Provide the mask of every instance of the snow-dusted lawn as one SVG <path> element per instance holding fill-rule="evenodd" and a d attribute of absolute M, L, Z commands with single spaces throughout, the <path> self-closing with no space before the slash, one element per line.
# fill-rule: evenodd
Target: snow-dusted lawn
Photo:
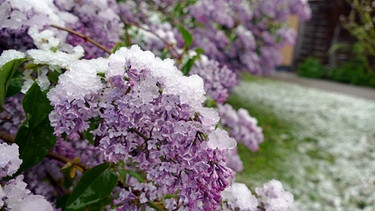
<path fill-rule="evenodd" d="M 297 85 L 281 82 L 260 79 L 253 81 L 241 83 L 234 91 L 235 95 L 251 104 L 265 107 L 270 110 L 290 127 L 290 134 L 280 134 L 280 140 L 292 138 L 294 147 L 285 149 L 275 149 L 285 153 L 285 159 L 280 159 L 280 163 L 275 164 L 283 167 L 283 178 L 290 178 L 281 180 L 286 189 L 294 194 L 299 208 L 306 211 L 315 210 L 375 210 L 375 101 L 370 101 L 304 87 Z M 273 171 L 265 167 L 264 171 Z M 261 178 L 266 181 L 273 178 Z M 246 168 L 251 168 L 251 163 L 249 163 Z"/>

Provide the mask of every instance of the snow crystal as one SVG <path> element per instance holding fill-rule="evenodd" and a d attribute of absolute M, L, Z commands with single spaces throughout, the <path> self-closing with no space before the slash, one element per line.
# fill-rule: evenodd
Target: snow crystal
<path fill-rule="evenodd" d="M 30 210 L 51 211 L 54 209 L 51 205 L 43 196 L 39 195 L 32 195 L 30 190 L 26 189 L 27 185 L 23 180 L 23 174 L 13 179 L 8 182 L 4 187 L 5 199 L 6 207 L 12 210 L 16 210 L 23 211 Z"/>
<path fill-rule="evenodd" d="M 228 135 L 227 131 L 223 130 L 218 128 L 219 129 L 217 129 L 209 134 L 208 139 L 207 145 L 208 147 L 213 149 L 217 148 L 221 150 L 231 149 L 235 148 L 237 144 L 236 140 L 235 140 Z"/>
<path fill-rule="evenodd" d="M 24 58 L 25 56 L 26 55 L 22 52 L 20 52 L 16 50 L 11 49 L 13 50 L 9 50 L 3 51 L 0 57 L 0 67 L 1 67 L 8 62 L 13 60 L 16 59 Z"/>
<path fill-rule="evenodd" d="M 102 84 L 98 75 L 97 77 L 97 66 L 96 68 L 97 61 L 85 60 L 80 60 L 70 64 L 67 72 L 59 76 L 59 84 L 51 90 L 47 95 L 53 105 L 61 101 L 66 100 L 70 101 L 76 99 L 83 99 L 87 95 L 95 93 L 102 88 Z"/>
<path fill-rule="evenodd" d="M 82 47 L 81 46 L 77 46 L 73 48 L 74 53 L 70 54 L 61 51 L 53 52 L 49 50 L 42 50 L 32 49 L 27 51 L 27 54 L 34 59 L 34 63 L 39 64 L 47 64 L 59 66 L 63 68 L 67 68 L 72 62 L 76 61 L 84 55 L 84 51 Z"/>
<path fill-rule="evenodd" d="M 249 83 L 245 82 L 235 89 L 235 94 L 245 102 L 249 102 L 254 105 L 258 105 L 270 110 L 280 119 L 285 120 L 290 128 L 289 140 L 294 137 L 296 146 L 290 149 L 276 149 L 285 155 L 278 165 L 283 170 L 283 177 L 291 178 L 290 181 L 282 181 L 284 186 L 293 187 L 292 191 L 295 197 L 295 204 L 302 210 L 375 210 L 375 165 L 374 161 L 375 141 L 375 102 L 344 95 L 282 82 L 263 80 Z M 264 176 L 263 172 L 253 175 L 261 181 Z M 360 202 L 363 208 L 357 207 Z M 266 171 L 275 171 L 269 169 Z"/>
<path fill-rule="evenodd" d="M 257 210 L 258 202 L 255 196 L 251 194 L 251 192 L 247 187 L 245 184 L 239 183 L 233 183 L 230 187 L 226 188 L 221 194 L 223 199 L 223 201 L 227 201 L 228 205 L 232 208 L 239 208 L 239 210 Z"/>
<path fill-rule="evenodd" d="M 15 144 L 9 145 L 5 143 L 0 143 L 0 178 L 13 175 L 19 168 L 22 162 L 22 161 L 19 157 L 19 149 L 18 145 Z"/>
<path fill-rule="evenodd" d="M 49 30 L 45 30 L 41 32 L 36 28 L 35 27 L 31 27 L 28 32 L 29 35 L 33 38 L 35 46 L 40 49 L 43 50 L 51 50 L 51 48 L 56 48 L 59 46 L 60 42 L 60 40 L 55 37 L 55 33 L 53 31 Z"/>
<path fill-rule="evenodd" d="M 182 103 L 186 103 L 191 105 L 194 108 L 199 108 L 206 98 L 205 99 L 205 95 L 203 79 L 197 75 L 193 75 L 188 77 L 182 76 L 178 77 L 171 77 L 165 82 L 166 86 L 164 90 L 165 95 L 166 94 L 176 94 L 180 96 L 181 97 L 180 99 Z"/>

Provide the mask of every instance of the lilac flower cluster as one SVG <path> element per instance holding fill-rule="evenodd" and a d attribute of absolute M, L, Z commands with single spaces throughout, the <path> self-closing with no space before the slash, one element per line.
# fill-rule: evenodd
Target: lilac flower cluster
<path fill-rule="evenodd" d="M 26 189 L 27 184 L 23 180 L 23 176 L 21 175 L 9 181 L 2 187 L 0 185 L 0 208 L 7 210 L 15 210 L 24 211 L 31 210 L 50 211 L 54 210 L 50 203 L 41 195 L 33 195 L 30 190 Z"/>
<path fill-rule="evenodd" d="M 180 208 L 185 207 L 191 209 L 213 209 L 220 204 L 220 192 L 225 189 L 233 175 L 233 171 L 225 166 L 225 151 L 235 146 L 236 142 L 228 136 L 226 132 L 214 129 L 219 118 L 215 110 L 202 107 L 204 99 L 203 81 L 197 76 L 184 77 L 173 64 L 172 60 L 161 60 L 157 58 L 150 52 L 143 52 L 137 45 L 129 49 L 122 48 L 108 58 L 106 68 L 104 60 L 102 69 L 97 70 L 89 65 L 91 61 L 80 61 L 82 66 L 77 63 L 72 65 L 68 72 L 60 76 L 59 84 L 47 94 L 55 109 L 50 116 L 56 135 L 61 136 L 64 132 L 73 140 L 77 140 L 80 133 L 88 129 L 90 121 L 94 118 L 100 118 L 100 124 L 91 132 L 95 137 L 95 143 L 104 154 L 105 159 L 112 162 L 132 162 L 136 167 L 146 174 L 146 182 L 134 183 L 129 183 L 130 188 L 124 189 L 120 196 L 133 196 L 134 200 L 117 201 L 118 206 L 125 208 L 136 205 L 148 206 L 150 202 L 162 200 L 166 195 L 171 194 L 177 197 L 168 200 L 169 209 L 175 206 Z M 80 76 L 80 80 L 65 80 L 73 75 Z M 104 79 L 96 75 L 98 71 L 106 72 Z M 92 87 L 85 86 L 89 80 Z"/>
<path fill-rule="evenodd" d="M 204 49 L 206 55 L 211 59 L 220 61 L 221 65 L 226 65 L 230 68 L 240 71 L 246 71 L 255 74 L 266 74 L 271 72 L 281 61 L 280 49 L 285 43 L 294 44 L 296 37 L 296 32 L 286 24 L 287 20 L 290 15 L 297 15 L 302 21 L 310 18 L 311 12 L 306 0 L 275 0 L 253 1 L 239 0 L 235 1 L 219 0 L 204 0 L 190 4 L 185 1 L 186 9 L 176 14 L 173 13 L 173 8 L 177 8 L 183 3 L 179 2 L 174 2 L 169 5 L 165 5 L 157 1 L 151 1 L 147 3 L 136 1 L 137 11 L 127 10 L 127 14 L 123 13 L 125 17 L 129 17 L 130 22 L 140 25 L 144 24 L 148 26 L 154 25 L 150 19 L 157 19 L 159 24 L 166 20 L 175 19 L 177 20 L 168 22 L 183 24 L 194 36 L 192 47 L 198 47 Z M 173 24 L 174 28 L 170 29 L 170 33 L 174 33 L 179 48 L 184 47 L 184 41 L 181 35 Z M 149 42 L 154 43 L 156 38 L 152 36 Z M 130 13 L 135 13 L 136 18 L 131 18 Z"/>
<path fill-rule="evenodd" d="M 249 115 L 248 111 L 242 108 L 236 111 L 228 104 L 223 105 L 219 103 L 218 110 L 221 118 L 219 123 L 224 127 L 228 128 L 230 135 L 235 138 L 238 142 L 243 144 L 247 146 L 250 150 L 255 151 L 259 149 L 259 144 L 263 142 L 264 139 L 261 127 L 257 126 L 257 120 Z"/>
<path fill-rule="evenodd" d="M 22 211 L 31 210 L 52 211 L 53 209 L 49 202 L 46 201 L 43 197 L 39 195 L 35 195 L 31 194 L 30 190 L 26 189 L 27 184 L 23 180 L 23 176 L 19 175 L 14 179 L 12 179 L 3 184 L 3 180 L 0 186 L 0 206 L 1 210 L 18 210 Z M 5 143 L 0 143 L 0 179 L 3 179 L 3 177 L 13 175 L 19 168 L 22 161 L 19 157 L 18 145 L 15 144 L 9 145 Z"/>
<path fill-rule="evenodd" d="M 199 61 L 195 62 L 195 64 L 189 73 L 190 74 L 196 74 L 202 77 L 204 81 L 204 87 L 207 94 L 218 103 L 224 103 L 228 97 L 232 87 L 236 86 L 237 80 L 237 74 L 225 66 L 221 67 L 219 63 L 214 60 L 210 60 L 205 56 L 202 55 Z"/>
<path fill-rule="evenodd" d="M 224 103 L 230 90 L 236 83 L 236 76 L 228 67 L 246 68 L 251 72 L 265 72 L 264 68 L 272 67 L 277 64 L 279 54 L 275 50 L 285 41 L 294 42 L 294 33 L 281 25 L 288 13 L 298 13 L 307 17 L 308 12 L 305 0 L 295 0 L 295 7 L 289 8 L 286 0 L 280 0 L 270 5 L 271 1 L 220 0 L 188 1 L 127 1 L 118 7 L 115 0 L 90 1 L 32 0 L 27 4 L 19 0 L 0 0 L 0 14 L 5 14 L 0 29 L 1 46 L 26 50 L 33 45 L 39 49 L 28 50 L 24 53 L 12 50 L 4 52 L 0 58 L 0 66 L 13 59 L 27 57 L 30 61 L 29 66 L 38 66 L 37 79 L 26 80 L 23 87 L 24 92 L 36 80 L 43 91 L 50 89 L 47 95 L 54 109 L 48 116 L 58 140 L 51 152 L 38 164 L 17 177 L 0 186 L 0 207 L 23 210 L 27 206 L 32 209 L 40 202 L 40 209 L 51 210 L 51 205 L 41 196 L 32 195 L 30 191 L 43 195 L 52 203 L 72 189 L 63 185 L 64 175 L 60 168 L 78 159 L 90 168 L 107 161 L 134 174 L 127 174 L 125 181 L 121 179 L 112 195 L 114 209 L 121 210 L 151 209 L 159 205 L 168 210 L 215 210 L 219 209 L 264 210 L 286 210 L 293 201 L 293 196 L 284 191 L 280 183 L 273 181 L 256 190 L 258 199 L 243 185 L 234 184 L 234 171 L 240 171 L 244 168 L 237 151 L 236 142 L 229 134 L 254 151 L 263 140 L 262 130 L 245 109 L 236 111 L 228 105 L 218 105 L 218 112 L 211 108 L 203 107 L 206 93 L 219 103 Z M 202 47 L 209 58 L 202 56 L 195 64 L 188 77 L 183 76 L 171 59 L 162 60 L 149 51 L 143 51 L 137 46 L 119 49 L 107 58 L 98 58 L 105 53 L 82 38 L 66 33 L 55 35 L 56 29 L 46 29 L 50 23 L 71 28 L 92 38 L 108 48 L 113 48 L 123 30 L 118 12 L 126 24 L 133 23 L 125 27 L 126 32 L 138 35 L 144 25 L 133 31 L 127 27 L 143 23 L 150 30 L 139 39 L 145 47 L 158 52 L 173 47 L 177 54 L 177 63 L 182 64 L 184 54 L 190 49 L 182 48 L 184 39 L 175 27 L 177 23 L 185 25 L 194 36 L 192 47 Z M 23 119 L 16 110 L 23 110 L 18 97 L 6 99 L 5 112 L 0 113 L 0 129 L 12 135 L 16 133 L 18 125 Z M 1 158 L 1 178 L 13 174 L 21 163 L 16 152 L 11 156 L 1 157 L 11 151 L 7 144 L 0 144 Z M 50 82 L 48 76 L 55 68 L 63 70 L 56 84 Z M 160 14 L 174 14 L 178 11 L 176 23 L 169 17 Z M 221 114 L 220 124 L 230 132 L 217 128 Z M 89 60 L 81 59 L 85 48 L 86 58 L 96 58 Z M 72 183 L 77 182 L 82 174 L 78 173 Z M 93 137 L 90 144 L 86 139 L 88 134 Z M 28 35 L 18 41 L 18 34 Z M 30 39 L 34 39 L 34 44 L 30 44 Z M 218 9 L 225 12 L 217 13 Z M 29 186 L 27 191 L 25 181 Z"/>
<path fill-rule="evenodd" d="M 122 32 L 122 28 L 115 0 L 97 1 L 86 0 L 82 1 L 68 0 L 70 1 L 50 0 L 45 0 L 41 1 L 31 0 L 26 3 L 19 0 L 4 0 L 0 2 L 0 13 L 4 18 L 0 22 L 0 45 L 2 50 L 11 49 L 16 49 L 24 51 L 33 47 L 33 40 L 29 34 L 30 27 L 34 27 L 38 31 L 44 30 L 53 24 L 63 27 L 68 27 L 84 35 L 89 37 L 102 44 L 108 49 L 112 49 L 116 43 L 120 41 L 120 35 Z M 74 46 L 82 45 L 85 50 L 85 58 L 95 58 L 106 55 L 104 51 L 91 43 L 80 37 L 66 32 L 59 32 L 59 38 Z"/>
<path fill-rule="evenodd" d="M 272 180 L 260 187 L 255 188 L 256 196 L 252 195 L 250 190 L 244 184 L 240 183 L 233 183 L 231 187 L 229 187 L 222 192 L 223 202 L 224 209 L 232 210 L 255 211 L 260 211 L 264 210 L 269 211 L 286 211 L 293 210 L 293 203 L 294 199 L 292 194 L 284 190 L 282 184 L 276 180 Z"/>
<path fill-rule="evenodd" d="M 0 179 L 4 178 L 4 177 L 13 175 L 19 168 L 22 162 L 23 161 L 19 159 L 18 145 L 15 144 L 9 145 L 5 143 L 0 143 Z"/>
<path fill-rule="evenodd" d="M 121 21 L 118 15 L 118 8 L 115 0 L 96 1 L 88 0 L 77 1 L 73 0 L 54 0 L 56 6 L 62 11 L 68 11 L 79 19 L 76 22 L 68 24 L 67 27 L 72 29 L 91 38 L 97 42 L 103 45 L 108 49 L 112 49 L 116 43 L 120 41 L 120 35 L 122 31 Z M 97 58 L 101 56 L 105 56 L 106 54 L 103 50 L 82 38 L 72 34 L 67 35 L 67 43 L 68 43 L 74 46 L 81 45 L 85 50 L 85 58 Z"/>
<path fill-rule="evenodd" d="M 294 199 L 292 194 L 284 190 L 282 185 L 280 181 L 274 180 L 272 180 L 267 183 L 262 186 L 264 187 L 259 187 L 255 189 L 256 194 L 257 194 L 260 206 L 264 208 L 264 210 L 275 211 L 287 211 L 291 209 L 293 204 Z"/>
<path fill-rule="evenodd" d="M 2 18 L 0 20 L 0 50 L 13 49 L 25 50 L 33 47 L 33 42 L 31 38 L 27 33 L 31 26 L 35 27 L 40 31 L 51 24 L 55 24 L 63 26 L 67 23 L 74 23 L 77 19 L 71 14 L 60 10 L 54 5 L 53 0 L 30 0 L 26 2 L 23 0 L 0 0 L 0 13 Z M 61 38 L 65 37 L 67 33 L 61 33 Z"/>
<path fill-rule="evenodd" d="M 296 15 L 303 21 L 309 19 L 311 15 L 311 11 L 306 0 L 295 0 L 291 1 L 287 0 L 266 0 L 264 1 L 255 1 L 251 6 L 253 9 L 253 14 L 252 21 L 244 24 L 247 30 L 251 31 L 251 32 L 255 38 L 257 47 L 256 48 L 258 57 L 257 63 L 260 65 L 253 69 L 249 65 L 250 72 L 259 74 L 266 73 L 271 73 L 275 66 L 279 65 L 281 61 L 281 57 L 279 50 L 285 43 L 294 44 L 296 37 L 296 32 L 288 27 L 285 23 L 290 15 Z"/>

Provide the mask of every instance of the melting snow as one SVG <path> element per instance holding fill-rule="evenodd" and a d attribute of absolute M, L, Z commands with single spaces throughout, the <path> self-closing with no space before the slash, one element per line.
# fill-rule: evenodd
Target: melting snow
<path fill-rule="evenodd" d="M 291 177 L 291 181 L 282 181 L 286 189 L 294 194 L 297 205 L 302 210 L 375 210 L 375 101 L 365 100 L 338 94 L 281 82 L 263 81 L 259 82 L 243 82 L 234 92 L 245 100 L 256 104 L 258 103 L 269 108 L 280 118 L 293 123 L 292 135 L 297 141 L 297 152 L 285 155 L 287 159 L 285 174 Z M 322 156 L 318 158 L 307 154 L 311 151 L 317 152 Z"/>

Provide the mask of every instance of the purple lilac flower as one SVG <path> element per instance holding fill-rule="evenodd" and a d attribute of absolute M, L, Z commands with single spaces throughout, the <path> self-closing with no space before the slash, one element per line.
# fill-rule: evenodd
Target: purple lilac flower
<path fill-rule="evenodd" d="M 68 23 L 72 23 L 78 20 L 74 16 L 66 12 L 60 11 L 58 9 L 54 4 L 52 0 L 41 0 L 39 1 L 33 0 L 26 3 L 22 0 L 2 0 L 0 3 L 0 14 L 2 18 L 0 20 L 0 50 L 12 49 L 25 50 L 33 47 L 33 41 L 27 33 L 30 27 L 35 27 L 39 30 L 42 30 L 52 24 L 64 26 Z M 62 39 L 66 37 L 66 33 L 60 33 Z"/>
<path fill-rule="evenodd" d="M 216 208 L 221 201 L 220 192 L 225 189 L 233 175 L 232 170 L 225 166 L 225 152 L 235 141 L 229 138 L 227 133 L 213 130 L 218 120 L 213 109 L 203 108 L 204 94 L 202 79 L 196 76 L 184 77 L 171 60 L 161 60 L 157 58 L 150 52 L 145 52 L 134 46 L 130 49 L 122 48 L 109 57 L 105 75 L 104 82 L 100 88 L 96 72 L 91 70 L 76 69 L 73 65 L 68 72 L 62 75 L 58 85 L 50 91 L 48 95 L 55 109 L 50 117 L 57 136 L 66 133 L 71 139 L 77 139 L 76 135 L 88 129 L 88 121 L 92 118 L 99 118 L 100 122 L 97 128 L 92 131 L 98 147 L 103 153 L 106 160 L 113 162 L 133 163 L 137 168 L 146 174 L 145 182 L 127 184 L 137 193 L 136 198 L 142 207 L 147 207 L 147 202 L 159 201 L 167 194 L 177 195 L 177 199 L 169 200 L 169 206 L 185 207 L 196 210 L 208 210 Z M 134 200 L 116 200 L 117 205 L 124 208 L 135 204 Z M 81 74 L 82 79 L 73 81 L 64 79 L 65 74 L 67 78 L 75 74 Z M 82 81 L 91 81 L 95 85 L 87 89 L 84 84 L 78 85 Z M 134 194 L 126 190 L 121 192 L 120 196 L 130 196 Z M 70 91 L 75 86 L 75 95 Z M 222 141 L 219 145 L 218 138 Z"/>
<path fill-rule="evenodd" d="M 230 136 L 234 137 L 238 142 L 243 144 L 247 146 L 250 150 L 255 151 L 259 149 L 259 144 L 263 142 L 264 139 L 262 131 L 262 128 L 257 126 L 257 120 L 249 115 L 247 110 L 240 108 L 237 112 L 228 104 L 223 105 L 219 103 L 218 110 L 221 118 L 220 123 L 223 127 L 228 128 Z"/>
<path fill-rule="evenodd" d="M 311 17 L 311 10 L 308 4 L 308 1 L 306 0 L 290 0 L 289 5 L 289 9 L 291 14 L 296 14 L 302 20 L 309 20 Z"/>
<path fill-rule="evenodd" d="M 78 21 L 67 25 L 67 27 L 87 36 L 111 50 L 119 40 L 120 42 L 120 37 L 122 27 L 120 19 L 118 15 L 118 8 L 115 0 L 95 1 L 90 0 L 74 1 L 73 0 L 67 1 L 55 0 L 55 4 L 63 11 L 68 11 L 77 17 L 78 17 Z M 97 58 L 101 56 L 105 56 L 106 54 L 103 50 L 81 38 L 73 34 L 69 34 L 66 42 L 74 46 L 78 45 L 82 45 L 85 50 L 85 58 L 89 59 L 92 58 Z"/>
<path fill-rule="evenodd" d="M 213 60 L 209 60 L 206 56 L 201 56 L 200 60 L 195 63 L 195 64 L 189 73 L 191 75 L 196 74 L 202 77 L 204 81 L 204 86 L 206 93 L 210 96 L 216 101 L 220 103 L 225 102 L 229 95 L 231 88 L 235 86 L 237 82 L 236 73 L 231 70 L 225 66 L 221 67 L 219 63 Z"/>
<path fill-rule="evenodd" d="M 235 148 L 227 151 L 226 155 L 227 161 L 227 166 L 233 170 L 237 172 L 242 172 L 243 170 L 243 163 L 238 153 L 238 149 L 236 148 Z"/>

